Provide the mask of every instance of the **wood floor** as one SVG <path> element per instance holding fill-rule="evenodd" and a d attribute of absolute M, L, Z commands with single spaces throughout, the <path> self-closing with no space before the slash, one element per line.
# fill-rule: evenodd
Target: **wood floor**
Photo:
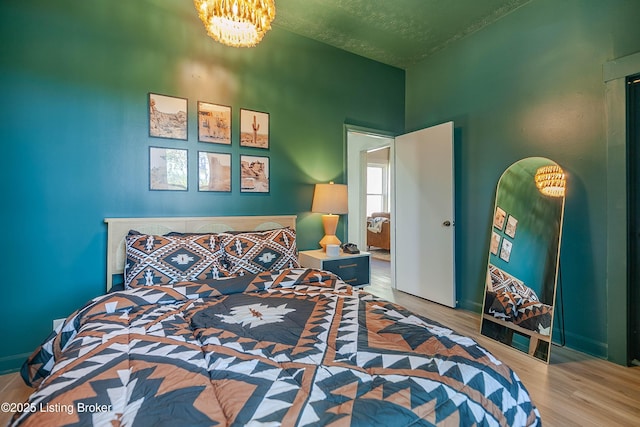
<path fill-rule="evenodd" d="M 458 309 L 456 310 L 396 291 L 391 288 L 390 270 L 388 262 L 372 259 L 372 283 L 364 289 L 439 322 L 461 334 L 472 337 L 515 371 L 527 388 L 541 415 L 543 425 L 563 427 L 571 426 L 624 427 L 640 426 L 640 367 L 627 368 L 564 348 L 553 346 L 551 354 L 551 362 L 547 365 L 513 349 L 483 337 L 479 333 L 480 319 L 478 314 Z M 0 376 L 0 402 L 23 402 L 32 390 L 23 384 L 17 373 Z M 6 425 L 12 414 L 0 413 L 0 425 Z"/>
<path fill-rule="evenodd" d="M 28 397 L 33 391 L 33 389 L 25 385 L 18 373 L 14 373 L 12 374 L 4 375 L 0 376 L 0 403 L 18 403 L 25 402 Z M 2 411 L 0 411 L 0 425 L 4 426 L 7 425 L 13 414 Z"/>
<path fill-rule="evenodd" d="M 555 426 L 640 427 L 640 367 L 624 367 L 558 346 L 552 346 L 550 364 L 547 365 L 524 354 L 480 335 L 480 315 L 460 309 L 453 309 L 415 297 L 391 288 L 389 263 L 372 259 L 372 283 L 364 290 L 394 302 L 447 326 L 461 334 L 471 337 L 514 370 L 527 388 L 541 415 L 543 426 Z"/>

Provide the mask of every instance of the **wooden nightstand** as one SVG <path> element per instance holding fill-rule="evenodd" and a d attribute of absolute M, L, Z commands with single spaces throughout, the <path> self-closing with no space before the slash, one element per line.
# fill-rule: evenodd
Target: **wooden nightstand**
<path fill-rule="evenodd" d="M 370 253 L 361 251 L 359 254 L 347 254 L 340 251 L 339 257 L 328 257 L 322 248 L 318 250 L 299 251 L 299 261 L 302 266 L 308 268 L 315 268 L 332 272 L 342 278 L 343 281 L 354 286 L 360 286 L 370 284 Z"/>

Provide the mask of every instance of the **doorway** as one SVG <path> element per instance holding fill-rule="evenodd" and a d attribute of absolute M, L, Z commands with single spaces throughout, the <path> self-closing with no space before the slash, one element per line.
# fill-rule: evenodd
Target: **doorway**
<path fill-rule="evenodd" d="M 363 166 L 366 162 L 367 151 L 386 146 L 390 147 L 390 173 L 393 184 L 393 190 L 390 195 L 390 253 L 391 285 L 395 289 L 452 307 L 456 305 L 455 295 L 454 240 L 453 122 L 447 122 L 394 137 L 362 132 L 346 128 L 347 174 L 349 211 L 348 218 L 348 239 L 362 247 L 366 244 L 365 228 L 366 216 L 365 192 L 366 188 L 366 170 Z M 424 280 L 424 271 L 429 271 L 429 280 Z"/>
<path fill-rule="evenodd" d="M 385 171 L 389 180 L 393 175 L 393 149 L 394 137 L 374 130 L 346 126 L 347 175 L 348 191 L 348 202 L 349 212 L 347 217 L 348 229 L 348 241 L 354 243 L 362 250 L 367 250 L 367 218 L 369 213 L 367 203 L 368 194 L 367 181 L 367 175 L 370 153 L 381 152 L 386 149 L 388 157 L 387 167 Z M 394 265 L 391 251 L 388 251 L 388 260 L 379 262 L 374 257 L 375 267 L 372 262 L 372 273 L 377 270 L 383 278 L 385 288 L 394 287 L 393 278 Z M 381 208 L 386 207 L 390 213 L 393 205 L 393 194 L 389 188 L 383 197 Z M 379 275 L 372 274 L 372 282 Z M 377 159 L 380 153 L 372 155 Z M 390 228 L 390 234 L 394 229 Z"/>
<path fill-rule="evenodd" d="M 628 256 L 629 274 L 628 284 L 629 306 L 629 317 L 628 358 L 631 364 L 640 366 L 640 74 L 628 78 L 628 105 L 627 109 L 629 137 L 628 144 L 628 157 L 629 183 L 628 187 L 629 227 L 629 252 Z"/>
<path fill-rule="evenodd" d="M 371 253 L 371 258 L 382 261 L 391 262 L 391 205 L 390 201 L 392 185 L 390 170 L 390 156 L 391 146 L 368 151 L 366 159 L 366 200 L 366 231 L 366 250 Z"/>
<path fill-rule="evenodd" d="M 352 129 L 347 126 L 346 140 L 347 162 L 348 204 L 349 213 L 347 217 L 348 229 L 348 241 L 356 244 L 361 248 L 366 248 L 366 184 L 367 152 L 386 147 L 391 147 L 390 158 L 390 173 L 393 174 L 393 137 L 359 129 Z M 391 206 L 393 203 L 393 194 L 391 194 Z"/>
<path fill-rule="evenodd" d="M 629 170 L 632 165 L 629 104 L 630 76 L 640 76 L 640 51 L 633 54 L 611 60 L 604 64 L 603 81 L 605 85 L 607 147 L 606 163 L 607 167 L 607 218 L 606 222 L 607 232 L 607 259 L 606 263 L 607 289 L 607 340 L 606 344 L 608 360 L 621 365 L 630 365 L 632 348 L 638 348 L 630 342 L 632 322 L 631 306 L 638 306 L 637 297 L 634 303 L 630 294 L 631 285 L 630 266 L 633 261 L 630 251 L 631 244 L 630 191 L 633 184 Z M 636 153 L 636 162 L 640 153 Z M 634 312 L 637 320 L 637 308 Z"/>

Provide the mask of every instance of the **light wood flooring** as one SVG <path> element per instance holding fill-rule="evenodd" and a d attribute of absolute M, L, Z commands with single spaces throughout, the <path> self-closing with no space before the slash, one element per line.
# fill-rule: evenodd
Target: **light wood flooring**
<path fill-rule="evenodd" d="M 624 367 L 564 348 L 554 346 L 551 351 L 551 362 L 547 365 L 513 349 L 488 339 L 479 334 L 480 319 L 478 314 L 459 309 L 455 310 L 392 289 L 389 262 L 372 259 L 372 283 L 364 289 L 439 322 L 456 331 L 474 339 L 515 371 L 527 388 L 541 415 L 543 425 L 563 427 L 571 426 L 624 427 L 640 426 L 640 367 Z M 0 402 L 23 402 L 32 390 L 25 386 L 17 373 L 0 376 Z M 0 425 L 6 425 L 12 414 L 0 413 Z"/>
<path fill-rule="evenodd" d="M 12 373 L 14 374 L 2 375 L 0 377 L 0 403 L 16 403 L 25 402 L 30 394 L 33 392 L 33 389 L 25 385 L 18 373 Z M 4 426 L 7 425 L 14 413 L 7 413 L 0 410 L 0 425 Z"/>
<path fill-rule="evenodd" d="M 391 283 L 389 263 L 373 259 L 371 285 L 364 290 L 401 305 L 438 322 L 464 335 L 471 337 L 514 370 L 523 382 L 540 412 L 543 426 L 555 426 L 640 427 L 640 367 L 624 367 L 565 348 L 552 346 L 549 366 L 525 354 L 479 335 L 480 319 L 479 314 L 459 309 L 453 309 L 415 297 L 391 288 Z"/>

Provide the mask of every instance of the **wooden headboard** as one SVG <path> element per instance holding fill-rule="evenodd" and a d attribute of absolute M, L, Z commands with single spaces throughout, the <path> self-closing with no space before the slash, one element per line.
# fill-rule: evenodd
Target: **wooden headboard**
<path fill-rule="evenodd" d="M 214 233 L 229 231 L 257 231 L 283 227 L 290 227 L 295 230 L 296 224 L 296 215 L 283 215 L 281 216 L 253 216 L 221 217 L 177 217 L 155 218 L 104 218 L 108 228 L 107 241 L 107 283 L 106 288 L 108 292 L 113 285 L 113 275 L 124 274 L 125 256 L 125 240 L 129 230 L 135 230 L 141 233 L 159 235 L 165 234 L 169 232 Z"/>

